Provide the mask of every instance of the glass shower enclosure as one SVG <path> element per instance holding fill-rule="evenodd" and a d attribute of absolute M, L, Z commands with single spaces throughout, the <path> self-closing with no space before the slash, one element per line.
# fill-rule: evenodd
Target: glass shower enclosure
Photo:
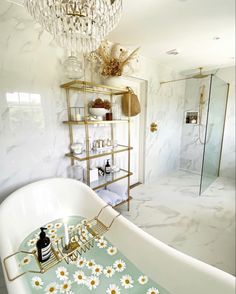
<path fill-rule="evenodd" d="M 228 96 L 229 88 L 229 84 L 214 75 L 211 75 L 210 78 L 209 99 L 208 100 L 206 120 L 205 135 L 204 143 L 202 164 L 200 185 L 200 189 L 199 193 L 200 195 L 215 181 L 218 176 L 219 178 L 220 168 L 221 156 L 223 144 L 224 131 Z"/>

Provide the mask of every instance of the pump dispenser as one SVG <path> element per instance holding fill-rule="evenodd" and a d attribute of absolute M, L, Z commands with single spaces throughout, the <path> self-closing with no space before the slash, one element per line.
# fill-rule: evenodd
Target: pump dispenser
<path fill-rule="evenodd" d="M 111 172 L 111 165 L 110 167 L 109 159 L 108 159 L 106 164 L 105 167 L 105 172 L 106 174 L 110 174 Z"/>
<path fill-rule="evenodd" d="M 45 232 L 44 231 L 48 229 L 42 227 L 40 228 L 41 232 L 39 235 L 40 239 L 37 241 L 36 245 L 38 254 L 38 258 L 39 262 L 45 262 L 50 259 L 51 253 L 51 243 L 49 238 L 47 237 Z"/>

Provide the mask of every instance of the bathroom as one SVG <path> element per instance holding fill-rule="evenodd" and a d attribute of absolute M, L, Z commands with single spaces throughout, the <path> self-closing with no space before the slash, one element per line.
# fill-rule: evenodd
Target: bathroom
<path fill-rule="evenodd" d="M 235 276 L 235 103 L 234 1 L 229 0 L 227 5 L 222 1 L 199 1 L 199 5 L 190 0 L 156 1 L 134 5 L 131 1 L 123 0 L 123 16 L 116 28 L 106 37 L 110 42 L 119 43 L 132 52 L 140 46 L 137 56 L 137 64 L 114 82 L 113 86 L 122 88 L 128 85 L 135 91 L 140 101 L 141 113 L 132 118 L 130 142 L 133 149 L 130 153 L 130 170 L 134 173 L 130 178 L 132 200 L 129 203 L 130 211 L 125 204 L 117 208 L 122 215 L 143 230 L 169 246 Z M 67 119 L 67 106 L 64 89 L 59 86 L 69 81 L 65 74 L 64 63 L 67 57 L 64 50 L 53 41 L 51 35 L 38 24 L 21 4 L 20 0 L 9 1 L 3 0 L 0 4 L 0 165 L 0 204 L 11 194 L 22 187 L 40 180 L 51 178 L 67 178 L 71 176 L 70 160 L 66 156 L 70 146 L 68 126 L 62 123 Z M 215 135 L 211 114 L 219 118 L 211 104 L 219 89 L 216 78 L 222 80 L 229 89 L 222 99 L 220 124 L 222 129 L 217 134 L 217 151 L 208 148 L 211 144 L 211 134 Z M 90 82 L 103 83 L 103 79 L 97 69 L 80 54 L 81 68 L 81 80 L 86 80 Z M 98 125 L 92 139 L 109 139 L 109 128 L 105 126 L 101 131 Z M 119 144 L 127 145 L 126 128 L 122 123 L 115 135 L 119 138 Z M 119 153 L 116 155 L 118 168 L 125 169 L 128 161 L 128 154 Z M 0 293 L 7 294 L 2 272 L 0 273 Z M 107 157 L 103 157 L 102 161 L 94 160 L 93 165 L 105 165 Z M 199 67 L 207 77 L 191 78 L 199 74 Z M 86 145 L 85 133 L 81 133 L 79 141 Z M 208 181 L 207 172 L 209 167 L 214 176 Z M 98 97 L 89 93 L 86 98 L 93 100 Z M 215 7 L 214 16 L 211 10 L 211 6 Z M 216 164 L 213 168 L 208 162 Z M 127 184 L 127 179 L 120 182 Z"/>

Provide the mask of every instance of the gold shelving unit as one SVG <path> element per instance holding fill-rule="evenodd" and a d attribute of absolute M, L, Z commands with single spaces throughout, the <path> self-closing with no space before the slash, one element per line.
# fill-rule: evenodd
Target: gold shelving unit
<path fill-rule="evenodd" d="M 74 144 L 73 131 L 73 126 L 83 126 L 85 129 L 86 145 L 85 152 L 79 155 L 73 154 L 72 150 L 64 156 L 68 157 L 71 161 L 71 165 L 75 165 L 75 161 L 86 161 L 86 167 L 87 171 L 86 184 L 90 186 L 93 190 L 97 190 L 117 181 L 127 178 L 128 182 L 128 199 L 115 206 L 116 207 L 125 203 L 128 203 L 128 211 L 130 208 L 130 201 L 132 198 L 130 195 L 130 176 L 133 174 L 130 170 L 130 153 L 132 149 L 130 139 L 130 114 L 127 119 L 113 120 L 89 120 L 88 107 L 88 103 L 86 93 L 93 93 L 106 95 L 110 98 L 110 102 L 113 103 L 113 96 L 123 95 L 129 92 L 129 90 L 87 82 L 78 80 L 75 80 L 60 86 L 61 88 L 65 89 L 67 104 L 68 120 L 62 122 L 67 125 L 69 129 L 70 145 Z M 89 125 L 103 125 L 105 124 L 110 125 L 111 140 L 114 141 L 114 126 L 121 123 L 127 124 L 128 132 L 128 141 L 127 145 L 120 145 L 104 152 L 90 152 L 89 131 Z M 103 177 L 99 177 L 99 180 L 94 182 L 90 182 L 90 177 L 89 173 L 90 167 L 90 161 L 93 159 L 106 156 L 111 156 L 112 166 L 114 163 L 115 153 L 128 152 L 128 164 L 127 170 L 122 169 L 118 172 L 107 175 Z M 84 93 L 84 95 L 81 95 L 83 100 L 85 113 L 84 114 L 84 120 L 80 121 L 75 121 L 72 119 L 71 106 L 71 93 L 76 92 L 74 91 Z M 130 113 L 131 105 L 129 100 L 129 115 Z"/>

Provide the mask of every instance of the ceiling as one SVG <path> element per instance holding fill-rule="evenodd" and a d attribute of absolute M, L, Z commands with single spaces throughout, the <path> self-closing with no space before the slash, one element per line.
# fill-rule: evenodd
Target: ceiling
<path fill-rule="evenodd" d="M 124 6 L 124 11 L 120 22 L 116 29 L 108 36 L 109 40 L 120 43 L 128 47 L 132 48 L 140 46 L 142 55 L 155 59 L 161 64 L 168 65 L 177 70 L 182 71 L 187 71 L 202 66 L 208 69 L 230 66 L 235 64 L 235 0 L 123 0 Z M 167 55 L 166 52 L 175 48 L 179 53 L 178 55 Z"/>

